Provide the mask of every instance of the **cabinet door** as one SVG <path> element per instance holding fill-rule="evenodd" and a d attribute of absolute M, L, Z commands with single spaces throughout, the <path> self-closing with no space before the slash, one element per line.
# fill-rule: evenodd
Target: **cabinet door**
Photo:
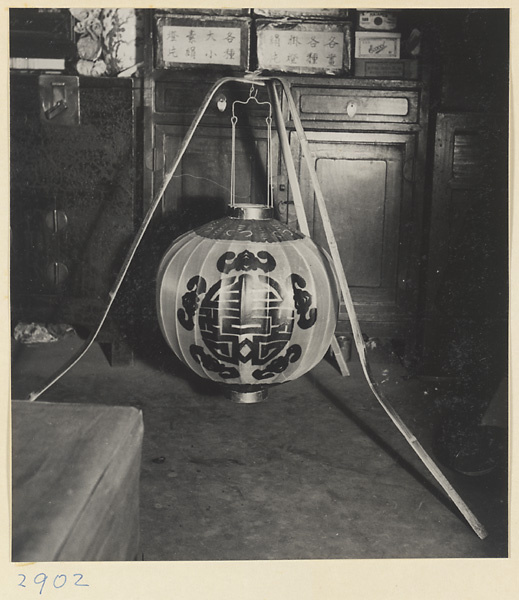
<path fill-rule="evenodd" d="M 347 278 L 360 320 L 379 324 L 373 330 L 377 335 L 391 334 L 413 316 L 417 278 L 417 213 L 412 201 L 412 187 L 415 141 L 414 134 L 309 132 L 307 136 L 313 157 L 313 164 L 321 186 Z M 298 148 L 299 144 L 294 135 L 291 146 L 298 159 L 300 180 L 311 230 L 315 241 L 327 249 L 327 244 L 321 218 L 306 164 Z M 341 315 L 345 317 L 345 309 L 341 306 Z"/>
<path fill-rule="evenodd" d="M 504 115 L 473 113 L 439 113 L 436 122 L 431 213 L 428 249 L 428 270 L 424 327 L 424 350 L 423 361 L 425 370 L 468 374 L 477 365 L 477 372 L 471 376 L 480 378 L 487 372 L 501 372 L 507 360 L 509 251 L 508 242 L 508 126 Z"/>
<path fill-rule="evenodd" d="M 174 216 L 175 225 L 184 230 L 223 216 L 230 201 L 232 151 L 232 137 L 230 127 L 199 127 L 190 143 L 182 160 L 164 194 L 162 202 L 163 213 Z M 253 131 L 237 131 L 236 136 L 235 165 L 235 195 L 236 203 L 250 203 L 265 204 L 268 178 L 266 165 L 267 149 L 267 135 L 265 130 L 257 129 Z M 185 127 L 178 125 L 161 125 L 155 125 L 155 150 L 154 191 L 157 193 L 180 147 L 186 131 Z M 277 152 L 274 146 L 272 157 L 272 164 L 276 164 Z"/>

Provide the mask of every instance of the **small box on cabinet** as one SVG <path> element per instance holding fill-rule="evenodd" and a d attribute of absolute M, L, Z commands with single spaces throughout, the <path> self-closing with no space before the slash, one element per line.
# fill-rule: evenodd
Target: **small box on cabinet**
<path fill-rule="evenodd" d="M 310 22 L 269 20 L 265 19 L 256 21 L 258 66 L 261 70 L 277 71 L 304 74 L 324 74 L 335 75 L 349 73 L 351 69 L 352 26 L 351 22 Z"/>
<path fill-rule="evenodd" d="M 395 12 L 389 11 L 362 10 L 358 12 L 358 27 L 363 30 L 378 31 L 392 31 L 396 29 L 397 25 L 397 16 Z"/>
<path fill-rule="evenodd" d="M 355 58 L 354 63 L 354 72 L 356 77 L 366 77 L 382 79 L 393 79 L 416 80 L 419 78 L 419 59 L 400 59 L 396 60 L 370 59 Z"/>
<path fill-rule="evenodd" d="M 355 58 L 400 59 L 400 49 L 401 33 L 393 32 L 369 31 L 357 31 L 355 34 Z"/>

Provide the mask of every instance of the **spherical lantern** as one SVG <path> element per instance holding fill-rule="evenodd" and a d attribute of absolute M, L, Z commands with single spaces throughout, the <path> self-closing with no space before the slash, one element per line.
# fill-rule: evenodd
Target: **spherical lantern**
<path fill-rule="evenodd" d="M 159 323 L 165 339 L 179 359 L 200 376 L 225 385 L 234 399 L 243 402 L 255 402 L 265 397 L 268 386 L 292 380 L 306 373 L 321 360 L 330 344 L 337 323 L 338 295 L 332 268 L 325 254 L 310 238 L 288 228 L 273 217 L 273 209 L 260 205 L 236 205 L 230 209 L 229 216 L 209 223 L 178 238 L 167 251 L 160 265 L 157 278 L 157 306 Z"/>

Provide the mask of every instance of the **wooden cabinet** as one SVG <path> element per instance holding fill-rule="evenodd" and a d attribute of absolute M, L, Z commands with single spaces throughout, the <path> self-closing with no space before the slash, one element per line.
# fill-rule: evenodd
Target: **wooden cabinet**
<path fill-rule="evenodd" d="M 191 223 L 191 217 L 205 222 L 209 215 L 219 216 L 223 215 L 230 200 L 231 170 L 231 132 L 229 127 L 200 127 L 189 146 L 178 170 L 174 176 L 164 195 L 162 206 L 165 212 L 176 211 L 181 219 Z M 243 136 L 242 131 L 238 131 L 236 149 L 236 183 L 235 193 L 237 202 L 254 203 L 264 203 L 266 199 L 267 176 L 265 165 L 267 150 L 267 136 L 265 131 L 259 129 Z M 156 192 L 162 182 L 165 172 L 172 163 L 186 133 L 186 128 L 180 125 L 170 124 L 156 124 L 155 129 L 155 138 L 154 149 L 159 158 L 155 165 L 154 188 Z M 195 211 L 203 211 L 198 216 Z"/>
<path fill-rule="evenodd" d="M 47 120 L 41 112 L 38 74 L 12 74 L 11 81 L 11 226 L 12 231 L 11 298 L 13 320 L 61 322 L 89 329 L 98 323 L 125 252 L 132 239 L 138 211 L 134 91 L 131 80 L 93 78 L 79 78 L 79 124 L 63 123 L 59 118 Z M 112 362 L 129 361 L 129 348 L 125 342 L 132 313 L 126 307 L 121 318 L 110 319 L 100 338 L 112 344 Z"/>
<path fill-rule="evenodd" d="M 404 134 L 376 133 L 308 132 L 308 139 L 313 156 L 315 168 L 327 205 L 342 261 L 360 319 L 378 323 L 378 327 L 386 327 L 386 335 L 392 333 L 389 324 L 399 325 L 410 318 L 417 282 L 416 261 L 411 261 L 417 235 L 413 223 L 413 200 L 411 180 L 405 178 L 405 173 L 414 157 L 415 143 L 413 136 Z M 306 193 L 307 213 L 315 241 L 325 248 L 327 244 L 319 211 L 312 194 Z M 305 191 L 312 190 L 306 166 L 300 162 L 300 183 Z M 296 141 L 294 152 L 299 159 Z"/>
<path fill-rule="evenodd" d="M 249 86 L 231 83 L 221 88 L 209 106 L 170 184 L 166 190 L 162 203 L 162 214 L 175 212 L 180 227 L 192 226 L 223 215 L 230 199 L 232 142 L 231 118 L 233 101 L 246 102 L 249 95 Z M 148 137 L 147 169 L 148 189 L 157 192 L 180 147 L 188 128 L 208 91 L 217 78 L 209 82 L 178 72 L 155 84 L 154 107 L 150 114 Z M 269 109 L 252 101 L 245 108 L 243 104 L 235 105 L 235 114 L 237 118 L 235 158 L 236 162 L 236 202 L 265 203 L 267 188 L 267 171 L 266 164 L 268 139 L 265 120 Z M 277 144 L 275 139 L 272 151 L 273 162 L 277 163 Z M 263 88 L 257 97 L 261 103 L 267 99 L 266 92 Z"/>
<path fill-rule="evenodd" d="M 418 300 L 421 270 L 423 203 L 423 171 L 427 116 L 427 91 L 424 82 L 390 81 L 309 77 L 288 77 L 313 157 L 313 163 L 323 191 L 362 328 L 366 335 L 397 338 L 413 346 L 418 330 Z M 223 215 L 229 196 L 231 161 L 230 107 L 235 99 L 245 100 L 249 93 L 248 86 L 234 83 L 223 87 L 209 107 L 163 199 L 163 215 L 173 215 L 178 232 Z M 190 123 L 209 88 L 219 78 L 216 72 L 210 78 L 178 72 L 161 73 L 155 77 L 149 116 L 148 189 L 157 191 Z M 251 104 L 243 114 L 236 147 L 238 201 L 265 202 L 266 129 L 261 109 Z M 326 248 L 326 242 L 310 179 L 294 127 L 284 103 L 285 119 L 311 231 L 315 240 Z M 297 226 L 291 192 L 274 128 L 274 197 L 280 219 Z M 344 305 L 338 330 L 349 331 Z M 259 88 L 261 100 L 267 99 L 265 88 Z M 220 112 L 217 101 L 223 99 L 226 108 Z"/>
<path fill-rule="evenodd" d="M 292 78 L 293 92 L 312 154 L 313 162 L 324 196 L 362 330 L 366 335 L 399 339 L 413 347 L 418 331 L 418 307 L 421 271 L 422 229 L 424 205 L 423 196 L 423 172 L 427 117 L 426 111 L 427 91 L 424 83 L 394 82 L 348 79 L 340 82 L 321 79 L 304 80 Z M 296 133 L 291 131 L 291 145 L 313 238 L 326 248 L 326 241 L 307 166 L 303 159 Z M 283 196 L 278 194 L 280 211 L 290 223 L 295 220 L 290 189 Z M 348 331 L 347 316 L 343 305 L 338 329 Z M 287 128 L 293 125 L 287 119 Z"/>
<path fill-rule="evenodd" d="M 313 163 L 323 191 L 363 332 L 369 336 L 398 338 L 413 348 L 419 329 L 419 292 L 422 274 L 424 193 L 424 172 L 428 116 L 428 70 L 423 68 L 421 80 L 379 79 L 322 75 L 283 75 L 291 88 L 313 157 Z M 223 215 L 229 196 L 231 156 L 230 107 L 234 100 L 247 100 L 249 85 L 233 83 L 224 86 L 210 105 L 185 156 L 165 194 L 162 205 L 162 218 L 171 217 L 172 237 L 200 223 Z M 222 67 L 199 67 L 188 70 L 159 68 L 151 44 L 147 56 L 147 121 L 145 190 L 157 191 L 187 129 L 210 87 L 220 78 L 231 74 Z M 249 105 L 241 121 L 241 132 L 236 148 L 237 174 L 237 192 L 240 201 L 264 202 L 266 141 L 264 113 Z M 282 109 L 313 239 L 327 247 L 310 179 L 286 102 L 282 99 Z M 273 194 L 278 217 L 290 225 L 297 226 L 291 190 L 274 127 L 274 161 Z M 350 331 L 346 311 L 342 305 L 339 331 Z M 268 100 L 267 91 L 259 86 L 258 99 Z M 151 17 L 147 30 L 150 38 L 154 35 L 154 25 Z"/>

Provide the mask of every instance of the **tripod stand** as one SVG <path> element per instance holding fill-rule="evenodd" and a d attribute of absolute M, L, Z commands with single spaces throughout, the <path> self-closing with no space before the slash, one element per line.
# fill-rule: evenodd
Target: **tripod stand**
<path fill-rule="evenodd" d="M 98 326 L 91 334 L 76 356 L 72 357 L 39 391 L 30 394 L 29 400 L 35 400 L 48 389 L 79 361 L 89 349 L 102 327 L 140 243 L 163 196 L 191 141 L 200 122 L 216 92 L 227 82 L 245 83 L 249 85 L 267 86 L 274 109 L 275 118 L 282 151 L 294 199 L 294 203 L 299 226 L 303 234 L 310 235 L 307 219 L 294 163 L 289 144 L 276 84 L 280 86 L 285 96 L 305 162 L 308 168 L 328 247 L 338 280 L 341 293 L 348 315 L 359 357 L 365 377 L 373 394 L 391 420 L 429 471 L 454 503 L 478 536 L 482 539 L 486 537 L 487 533 L 484 528 L 443 474 L 439 468 L 378 388 L 377 384 L 372 376 L 366 354 L 366 349 L 344 270 L 324 197 L 312 162 L 310 148 L 288 83 L 283 78 L 253 76 L 240 78 L 228 76 L 216 82 L 207 94 L 187 132 L 173 161 L 166 173 L 161 186 L 154 198 L 138 230 L 110 292 L 106 309 Z M 335 336 L 332 341 L 332 350 L 338 362 L 342 375 L 349 375 L 348 370 Z"/>

